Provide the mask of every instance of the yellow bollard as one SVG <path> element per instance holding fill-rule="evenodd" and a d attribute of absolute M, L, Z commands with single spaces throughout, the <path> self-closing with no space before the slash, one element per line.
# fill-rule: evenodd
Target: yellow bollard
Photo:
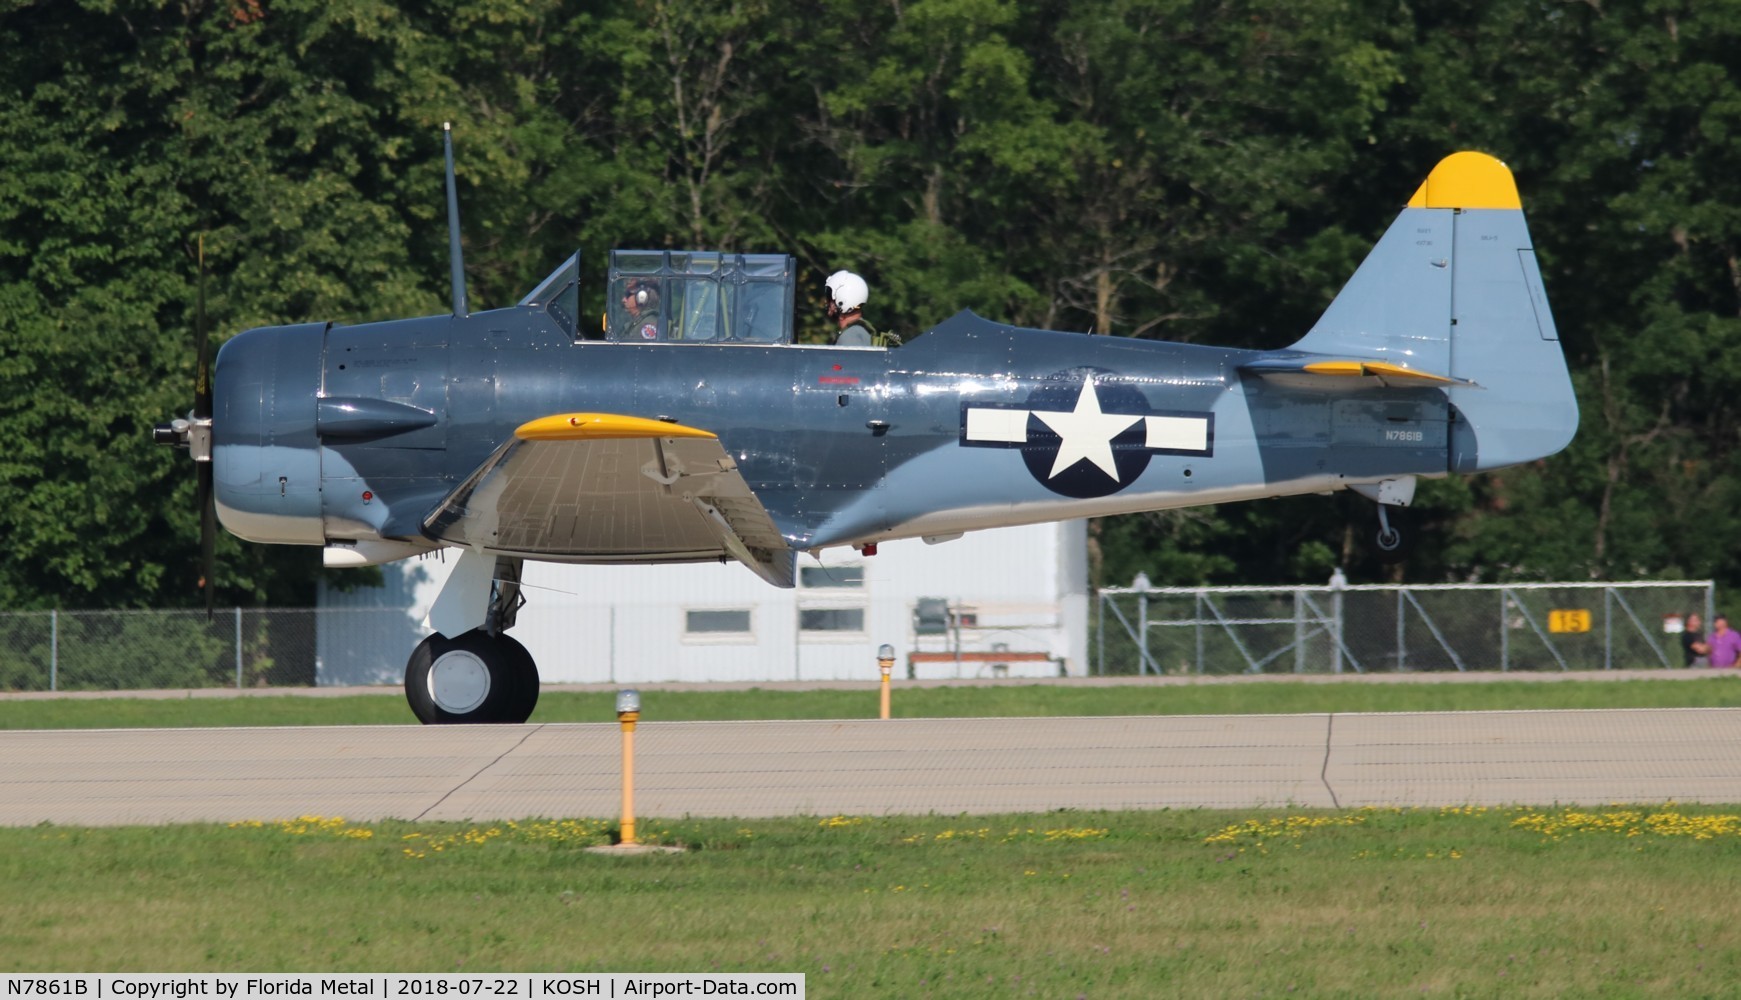
<path fill-rule="evenodd" d="M 622 773 L 623 777 L 622 798 L 621 845 L 636 845 L 633 791 L 633 734 L 639 715 L 639 693 L 631 688 L 619 692 L 616 701 L 617 714 L 622 730 Z"/>
<path fill-rule="evenodd" d="M 878 659 L 881 676 L 881 705 L 880 718 L 886 720 L 890 718 L 890 687 L 891 671 L 894 661 L 895 652 L 891 644 L 884 644 L 879 647 L 878 654 Z"/>

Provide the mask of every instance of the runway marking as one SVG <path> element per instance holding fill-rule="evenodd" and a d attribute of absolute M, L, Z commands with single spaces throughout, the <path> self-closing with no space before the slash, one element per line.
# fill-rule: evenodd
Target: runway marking
<path fill-rule="evenodd" d="M 438 807 L 453 794 L 499 763 L 515 750 L 524 745 L 526 741 L 544 727 L 540 724 L 527 727 L 527 731 L 522 739 L 512 747 L 504 750 L 493 760 L 481 767 L 463 782 L 451 789 L 422 812 L 412 818 L 416 820 L 424 819 L 428 813 Z"/>
<path fill-rule="evenodd" d="M 1326 733 L 1323 762 L 1320 774 L 1320 779 L 1330 796 L 1334 807 L 1340 808 L 1340 803 L 1333 788 L 1328 779 L 1329 767 L 1334 738 L 1334 713 L 1330 713 L 1326 721 Z"/>

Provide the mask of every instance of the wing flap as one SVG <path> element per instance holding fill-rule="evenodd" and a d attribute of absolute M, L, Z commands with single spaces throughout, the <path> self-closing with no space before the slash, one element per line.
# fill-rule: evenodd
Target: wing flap
<path fill-rule="evenodd" d="M 616 563 L 704 561 L 735 557 L 771 584 L 792 587 L 796 556 L 713 433 L 667 422 L 616 414 L 554 414 L 525 424 L 423 520 L 425 534 L 451 544 L 504 554 L 556 561 Z"/>

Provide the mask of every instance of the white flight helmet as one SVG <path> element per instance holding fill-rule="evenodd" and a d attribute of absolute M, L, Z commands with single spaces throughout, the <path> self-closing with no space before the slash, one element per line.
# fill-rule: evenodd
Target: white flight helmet
<path fill-rule="evenodd" d="M 863 278 L 852 272 L 841 269 L 826 279 L 825 285 L 833 302 L 840 312 L 844 314 L 862 308 L 868 298 L 868 285 Z"/>

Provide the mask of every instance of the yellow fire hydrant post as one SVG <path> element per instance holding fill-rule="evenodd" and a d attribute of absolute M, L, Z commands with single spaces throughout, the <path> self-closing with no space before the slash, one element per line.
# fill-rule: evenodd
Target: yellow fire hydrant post
<path fill-rule="evenodd" d="M 895 656 L 894 648 L 889 644 L 884 644 L 879 647 L 878 654 L 878 661 L 881 674 L 881 703 L 880 718 L 886 720 L 890 718 L 890 687 L 891 671 Z"/>
<path fill-rule="evenodd" d="M 616 711 L 622 730 L 622 815 L 620 844 L 631 845 L 636 844 L 633 790 L 634 730 L 639 717 L 640 701 L 638 693 L 635 689 L 626 689 L 618 692 L 616 703 Z"/>

